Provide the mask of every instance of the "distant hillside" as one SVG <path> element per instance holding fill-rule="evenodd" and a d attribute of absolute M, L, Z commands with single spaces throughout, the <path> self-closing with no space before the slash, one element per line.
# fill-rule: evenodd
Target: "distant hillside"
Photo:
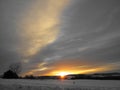
<path fill-rule="evenodd" d="M 62 79 L 72 80 L 77 79 L 92 79 L 105 80 L 120 80 L 120 73 L 96 73 L 94 74 L 73 74 L 67 75 L 63 78 Z M 61 77 L 59 76 L 37 76 L 27 75 L 24 77 L 21 78 L 24 79 L 61 79 Z"/>
<path fill-rule="evenodd" d="M 94 79 L 107 80 L 120 80 L 120 73 L 97 73 L 93 74 L 76 74 L 68 75 L 68 77 L 72 77 L 69 79 Z"/>

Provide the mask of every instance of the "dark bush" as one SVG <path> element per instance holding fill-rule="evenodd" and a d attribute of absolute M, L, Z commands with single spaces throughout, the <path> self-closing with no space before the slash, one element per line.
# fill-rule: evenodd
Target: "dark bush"
<path fill-rule="evenodd" d="M 15 79 L 19 78 L 17 74 L 14 72 L 10 70 L 6 71 L 3 75 L 3 78 L 10 79 Z"/>

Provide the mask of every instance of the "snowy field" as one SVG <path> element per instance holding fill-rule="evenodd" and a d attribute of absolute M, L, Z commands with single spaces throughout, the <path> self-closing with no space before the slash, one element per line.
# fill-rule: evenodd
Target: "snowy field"
<path fill-rule="evenodd" d="M 26 80 L 20 79 L 22 80 L 16 79 L 17 80 L 8 79 L 10 80 L 6 79 L 0 79 L 0 90 L 120 90 L 120 81 L 118 80 L 119 81 L 115 80 Z"/>

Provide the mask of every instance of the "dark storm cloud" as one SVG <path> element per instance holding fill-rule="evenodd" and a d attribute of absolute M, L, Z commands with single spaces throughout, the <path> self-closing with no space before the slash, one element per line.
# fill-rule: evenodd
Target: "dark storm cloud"
<path fill-rule="evenodd" d="M 69 58 L 84 60 L 86 62 L 95 62 L 97 66 L 97 64 L 103 64 L 104 66 L 104 63 L 109 64 L 116 63 L 116 66 L 118 62 L 119 64 L 120 54 L 119 56 L 120 50 L 120 5 L 120 1 L 118 0 L 76 0 L 71 3 L 71 4 L 63 13 L 61 16 L 61 23 L 60 30 L 61 30 L 60 34 L 58 38 L 55 42 L 44 49 L 39 55 L 39 53 L 34 57 L 37 58 L 33 62 L 41 60 L 49 62 L 53 62 L 55 60 L 61 60 Z M 116 68 L 119 69 L 120 66 Z"/>

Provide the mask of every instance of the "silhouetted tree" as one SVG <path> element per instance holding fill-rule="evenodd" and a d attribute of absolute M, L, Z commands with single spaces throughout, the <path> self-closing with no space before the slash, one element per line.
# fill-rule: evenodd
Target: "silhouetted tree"
<path fill-rule="evenodd" d="M 16 78 L 14 79 L 19 78 L 18 75 L 21 71 L 22 67 L 21 68 L 21 63 L 14 63 L 9 66 L 9 70 L 5 72 L 4 71 L 3 78 L 8 78 L 8 79 L 12 78 Z"/>
<path fill-rule="evenodd" d="M 27 75 L 23 78 L 28 79 L 35 79 L 35 76 L 31 75 Z"/>
<path fill-rule="evenodd" d="M 3 75 L 3 78 L 10 79 L 17 79 L 18 77 L 18 75 L 14 72 L 10 70 L 6 71 Z"/>
<path fill-rule="evenodd" d="M 21 63 L 14 63 L 9 66 L 9 70 L 13 71 L 14 73 L 19 74 L 21 71 L 22 70 Z"/>

